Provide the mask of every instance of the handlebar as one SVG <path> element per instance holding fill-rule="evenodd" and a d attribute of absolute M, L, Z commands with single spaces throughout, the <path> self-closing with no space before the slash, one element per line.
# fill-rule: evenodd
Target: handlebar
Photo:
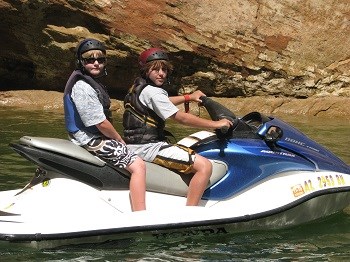
<path fill-rule="evenodd" d="M 200 97 L 201 101 L 200 105 L 205 107 L 210 116 L 212 120 L 217 121 L 225 118 L 229 120 L 234 124 L 237 117 L 229 110 L 225 107 L 219 103 L 205 96 L 201 96 L 203 97 Z M 231 127 L 224 126 L 217 130 L 223 135 L 227 134 L 230 128 Z"/>

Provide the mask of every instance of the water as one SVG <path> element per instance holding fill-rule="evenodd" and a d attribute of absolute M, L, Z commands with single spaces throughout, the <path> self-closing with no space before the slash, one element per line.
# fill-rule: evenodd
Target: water
<path fill-rule="evenodd" d="M 188 237 L 162 240 L 128 239 L 108 245 L 98 246 L 69 247 L 52 250 L 35 250 L 20 248 L 9 248 L 0 247 L 1 261 L 161 261 L 348 261 L 350 257 L 350 209 L 345 212 L 312 224 L 282 230 L 253 232 L 215 236 Z M 63 116 L 62 112 L 36 111 L 31 111 L 9 108 L 0 108 L 0 133 L 1 137 L 0 146 L 0 190 L 14 189 L 24 186 L 32 176 L 35 169 L 33 165 L 13 151 L 8 145 L 24 135 L 57 137 L 58 138 L 66 138 L 63 121 Z M 282 116 L 281 118 L 292 124 L 323 145 L 330 149 L 346 162 L 350 164 L 349 146 L 350 142 L 349 134 L 350 126 L 350 120 L 313 118 L 290 116 Z M 171 129 L 178 138 L 195 131 L 191 129 L 177 128 L 175 124 L 171 123 Z M 119 116 L 114 123 L 120 131 Z"/>

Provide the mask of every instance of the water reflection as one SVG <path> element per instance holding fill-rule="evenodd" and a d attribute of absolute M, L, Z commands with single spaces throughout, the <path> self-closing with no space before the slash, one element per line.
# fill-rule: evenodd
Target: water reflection
<path fill-rule="evenodd" d="M 283 230 L 276 230 L 239 233 L 216 236 L 196 236 L 158 241 L 139 238 L 135 239 L 124 239 L 109 245 L 97 246 L 93 245 L 65 247 L 60 249 L 39 251 L 33 250 L 19 249 L 12 251 L 6 251 L 0 248 L 0 254 L 4 261 L 96 261 L 202 261 L 327 261 L 348 261 L 350 244 L 349 226 L 350 222 L 350 217 L 343 214 L 337 214 L 325 220 L 315 223 Z"/>
<path fill-rule="evenodd" d="M 39 111 L 32 111 L 9 108 L 0 108 L 1 117 L 0 122 L 0 134 L 1 138 L 0 145 L 0 190 L 22 187 L 27 183 L 34 173 L 36 167 L 20 156 L 9 147 L 10 142 L 14 142 L 24 135 L 37 136 L 47 136 L 52 137 L 65 138 L 66 134 L 64 128 L 63 113 L 59 112 Z"/>

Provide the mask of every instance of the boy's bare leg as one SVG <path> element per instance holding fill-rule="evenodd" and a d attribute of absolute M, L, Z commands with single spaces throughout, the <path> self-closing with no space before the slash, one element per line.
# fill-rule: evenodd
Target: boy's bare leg
<path fill-rule="evenodd" d="M 190 182 L 187 197 L 187 201 L 186 205 L 189 206 L 194 206 L 198 205 L 201 198 L 208 184 L 210 177 L 212 173 L 212 165 L 210 161 L 204 157 L 201 156 L 197 154 L 196 155 L 193 167 L 195 173 Z"/>
<path fill-rule="evenodd" d="M 145 210 L 146 208 L 145 198 L 146 184 L 146 167 L 144 161 L 140 158 L 139 157 L 126 169 L 131 172 L 130 184 L 129 189 L 130 187 L 130 195 L 132 211 L 138 211 Z"/>

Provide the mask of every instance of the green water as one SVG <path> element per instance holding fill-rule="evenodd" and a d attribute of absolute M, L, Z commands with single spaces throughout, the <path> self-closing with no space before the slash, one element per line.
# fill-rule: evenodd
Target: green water
<path fill-rule="evenodd" d="M 160 240 L 125 240 L 105 246 L 91 246 L 64 248 L 53 250 L 31 250 L 19 248 L 9 249 L 0 246 L 1 261 L 348 261 L 350 257 L 350 211 L 348 211 L 310 225 L 305 225 L 288 229 L 275 231 L 264 231 L 233 234 L 218 237 L 210 236 Z M 59 112 L 18 110 L 0 106 L 0 190 L 14 189 L 24 186 L 32 176 L 35 169 L 33 165 L 13 151 L 8 145 L 24 135 L 66 138 L 63 121 L 63 114 Z M 312 118 L 289 116 L 281 116 L 282 119 L 292 124 L 310 137 L 327 147 L 350 165 L 349 147 L 350 143 L 350 120 Z M 174 123 L 169 126 L 178 139 L 193 132 L 193 129 L 178 128 Z M 120 117 L 116 117 L 114 122 L 118 130 L 120 130 Z"/>

